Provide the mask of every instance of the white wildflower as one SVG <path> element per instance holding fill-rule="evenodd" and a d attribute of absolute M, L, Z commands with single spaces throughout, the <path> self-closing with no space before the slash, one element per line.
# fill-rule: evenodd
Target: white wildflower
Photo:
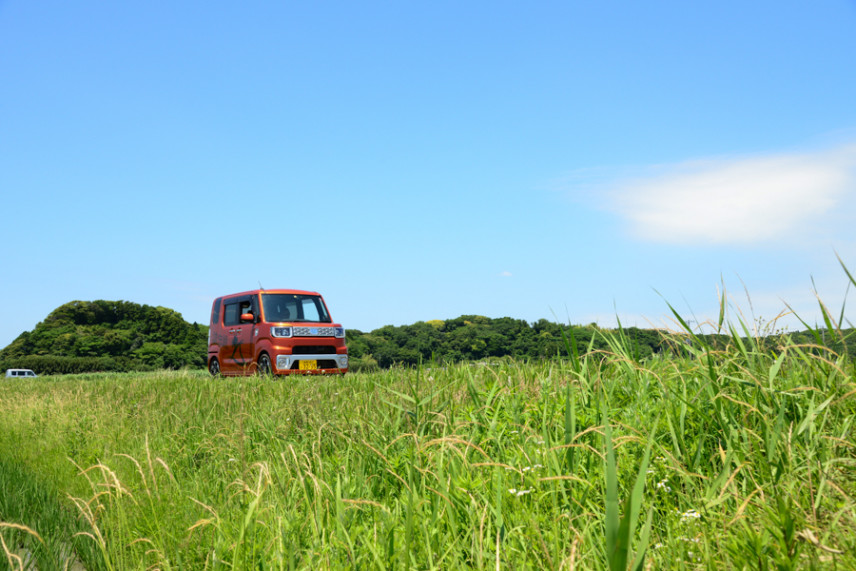
<path fill-rule="evenodd" d="M 695 510 L 691 509 L 681 514 L 681 521 L 685 521 L 693 519 L 698 519 L 702 516 Z"/>

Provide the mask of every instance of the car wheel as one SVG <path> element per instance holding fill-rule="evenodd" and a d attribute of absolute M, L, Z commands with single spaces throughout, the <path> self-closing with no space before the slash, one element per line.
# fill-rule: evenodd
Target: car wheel
<path fill-rule="evenodd" d="M 216 377 L 220 375 L 220 368 L 219 363 L 217 359 L 212 359 L 209 365 L 209 371 L 212 376 Z"/>
<path fill-rule="evenodd" d="M 258 359 L 258 371 L 259 375 L 264 376 L 268 376 L 272 374 L 272 366 L 270 358 L 266 353 L 262 353 Z"/>

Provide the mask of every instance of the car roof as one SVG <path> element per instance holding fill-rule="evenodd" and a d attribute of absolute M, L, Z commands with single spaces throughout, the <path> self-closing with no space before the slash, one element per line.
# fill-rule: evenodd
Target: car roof
<path fill-rule="evenodd" d="M 303 295 L 321 295 L 317 292 L 304 290 L 290 289 L 256 289 L 242 292 L 224 295 L 223 298 L 248 295 L 253 295 L 261 293 L 288 294 Z"/>

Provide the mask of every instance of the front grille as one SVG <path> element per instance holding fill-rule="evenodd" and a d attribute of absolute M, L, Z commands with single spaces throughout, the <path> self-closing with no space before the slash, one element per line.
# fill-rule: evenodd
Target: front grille
<path fill-rule="evenodd" d="M 293 328 L 293 336 L 298 337 L 334 337 L 335 335 L 336 328 L 330 327 L 306 327 L 301 326 Z"/>
<path fill-rule="evenodd" d="M 328 354 L 336 354 L 336 346 L 295 346 L 292 350 L 292 354 L 299 355 Z"/>

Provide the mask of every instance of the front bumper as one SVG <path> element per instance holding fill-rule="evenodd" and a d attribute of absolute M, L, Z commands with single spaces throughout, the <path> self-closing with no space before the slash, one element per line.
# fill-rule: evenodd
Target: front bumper
<path fill-rule="evenodd" d="M 348 369 L 348 354 L 306 354 L 290 355 L 284 354 L 276 356 L 275 364 L 276 374 L 305 373 L 341 373 Z M 317 364 L 317 368 L 308 370 L 304 369 L 300 369 L 300 361 L 304 360 L 314 360 Z"/>

